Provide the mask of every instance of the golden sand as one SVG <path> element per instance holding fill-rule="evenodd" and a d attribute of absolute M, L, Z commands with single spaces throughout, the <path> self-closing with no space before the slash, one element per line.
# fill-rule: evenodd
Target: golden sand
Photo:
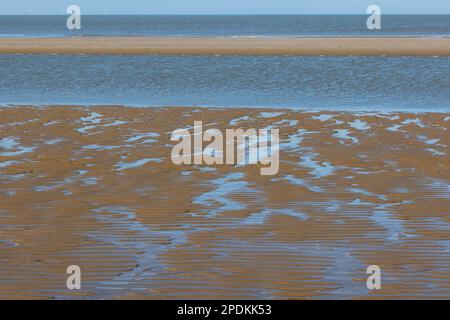
<path fill-rule="evenodd" d="M 185 298 L 189 299 L 204 298 L 448 298 L 450 294 L 450 199 L 449 114 L 367 113 L 326 112 L 313 113 L 282 110 L 279 114 L 260 114 L 274 110 L 244 109 L 148 108 L 55 106 L 51 107 L 0 107 L 0 298 Z M 282 141 L 280 172 L 275 176 L 260 176 L 258 166 L 175 166 L 169 159 L 173 144 L 169 139 L 171 130 L 193 126 L 194 120 L 203 120 L 203 125 L 221 129 L 238 126 L 244 128 L 279 127 Z M 366 267 L 374 264 L 382 268 L 382 290 L 370 293 L 366 287 Z M 75 264 L 82 269 L 82 291 L 66 290 L 66 267 Z"/>
<path fill-rule="evenodd" d="M 168 38 L 146 37 L 69 37 L 65 38 L 0 38 L 0 53 L 5 54 L 113 54 L 136 55 L 156 54 L 173 55 L 289 55 L 312 56 L 321 55 L 344 56 L 352 55 L 363 56 L 450 56 L 450 38 L 444 38 L 255 38 Z"/>

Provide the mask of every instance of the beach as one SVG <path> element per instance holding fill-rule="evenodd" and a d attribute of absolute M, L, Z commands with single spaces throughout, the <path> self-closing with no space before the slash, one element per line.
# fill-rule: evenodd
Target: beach
<path fill-rule="evenodd" d="M 245 3 L 229 1 L 165 2 L 137 0 L 130 4 L 86 2 L 67 6 L 46 1 L 24 4 L 13 2 L 0 7 L 0 300 L 147 300 L 147 310 L 173 317 L 271 316 L 300 313 L 304 306 L 275 300 L 445 300 L 450 298 L 450 20 L 448 5 L 425 3 L 366 5 L 325 0 L 321 3 L 269 2 Z"/>
<path fill-rule="evenodd" d="M 0 38 L 0 54 L 75 54 L 108 55 L 118 54 L 127 55 L 258 55 L 329 56 L 450 56 L 450 39 L 433 37 L 406 37 L 340 38 L 302 38 L 268 37 L 257 38 L 251 37 L 230 38 L 222 37 L 185 37 L 181 38 L 173 37 L 94 37 L 29 38 Z"/>
<path fill-rule="evenodd" d="M 7 106 L 0 108 L 0 298 L 51 299 L 132 299 L 314 299 L 448 298 L 450 287 L 450 243 L 448 238 L 450 201 L 449 113 L 309 111 L 281 109 L 168 107 L 134 108 L 123 106 L 74 106 Z M 355 50 L 363 40 L 298 40 L 277 40 L 286 44 L 277 50 L 273 41 L 250 39 L 228 40 L 206 39 L 200 40 L 74 39 L 0 39 L 0 52 L 21 53 L 138 53 L 299 54 L 342 54 L 351 47 L 353 54 L 405 54 L 449 54 L 450 45 L 446 39 L 402 40 L 376 39 L 369 48 Z M 275 176 L 261 176 L 259 165 L 173 165 L 170 156 L 174 143 L 170 139 L 171 133 L 178 128 L 190 128 L 201 119 L 205 128 L 280 128 L 280 169 Z M 379 264 L 383 275 L 382 290 L 369 291 L 366 286 L 366 267 Z M 82 271 L 82 291 L 66 289 L 66 267 L 78 264 Z M 195 48 L 197 41 L 203 41 L 202 46 Z M 376 43 L 386 44 L 377 49 Z"/>

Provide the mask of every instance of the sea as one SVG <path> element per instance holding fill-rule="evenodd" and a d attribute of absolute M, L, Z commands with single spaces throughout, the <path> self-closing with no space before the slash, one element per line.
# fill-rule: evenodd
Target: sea
<path fill-rule="evenodd" d="M 325 56 L 309 57 L 287 56 L 149 56 L 31 55 L 0 55 L 0 105 L 26 104 L 39 105 L 61 104 L 98 105 L 126 105 L 144 107 L 163 106 L 257 107 L 323 110 L 327 109 L 340 110 L 427 111 L 450 112 L 450 57 L 331 57 Z M 367 37 L 450 37 L 450 15 L 382 15 L 382 30 L 368 30 L 366 26 L 367 15 L 207 16 L 81 16 L 81 30 L 70 31 L 66 27 L 67 16 L 4 16 L 0 17 L 0 37 L 142 36 L 170 37 Z"/>

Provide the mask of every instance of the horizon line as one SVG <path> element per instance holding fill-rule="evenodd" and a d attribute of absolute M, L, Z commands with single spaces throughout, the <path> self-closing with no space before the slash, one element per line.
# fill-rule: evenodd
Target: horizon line
<path fill-rule="evenodd" d="M 363 16 L 367 16 L 370 14 L 360 13 L 275 13 L 277 14 L 269 13 L 180 13 L 153 13 L 155 14 L 129 13 L 124 14 L 118 13 L 82 13 L 82 15 L 87 16 L 97 16 L 101 15 L 118 16 L 335 16 L 342 15 Z M 0 16 L 66 16 L 69 14 L 63 13 L 1 13 L 0 11 Z M 438 13 L 432 12 L 430 13 L 382 13 L 383 16 L 390 15 L 450 15 L 450 13 Z"/>

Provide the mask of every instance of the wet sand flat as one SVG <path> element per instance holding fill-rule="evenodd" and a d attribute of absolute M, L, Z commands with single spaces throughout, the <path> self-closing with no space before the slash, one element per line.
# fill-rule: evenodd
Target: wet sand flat
<path fill-rule="evenodd" d="M 58 106 L 42 107 L 0 107 L 0 298 L 53 299 L 107 298 L 167 299 L 242 298 L 253 299 L 374 298 L 450 298 L 450 200 L 449 113 L 315 112 L 260 109 L 151 108 Z M 261 176 L 259 165 L 173 165 L 169 155 L 175 143 L 169 140 L 174 129 L 193 127 L 194 120 L 202 120 L 204 128 L 265 128 L 270 126 L 280 129 L 280 172 L 273 176 Z M 82 271 L 82 291 L 69 291 L 66 287 L 66 267 L 78 264 Z M 382 289 L 370 292 L 366 286 L 366 267 L 378 264 L 382 271 Z"/>
<path fill-rule="evenodd" d="M 175 55 L 288 55 L 311 56 L 321 55 L 342 56 L 378 56 L 382 55 L 391 56 L 450 56 L 450 38 L 444 38 L 170 38 L 148 37 L 68 37 L 64 38 L 0 38 L 0 53 L 5 54 L 113 54 L 136 55 L 154 54 Z"/>

